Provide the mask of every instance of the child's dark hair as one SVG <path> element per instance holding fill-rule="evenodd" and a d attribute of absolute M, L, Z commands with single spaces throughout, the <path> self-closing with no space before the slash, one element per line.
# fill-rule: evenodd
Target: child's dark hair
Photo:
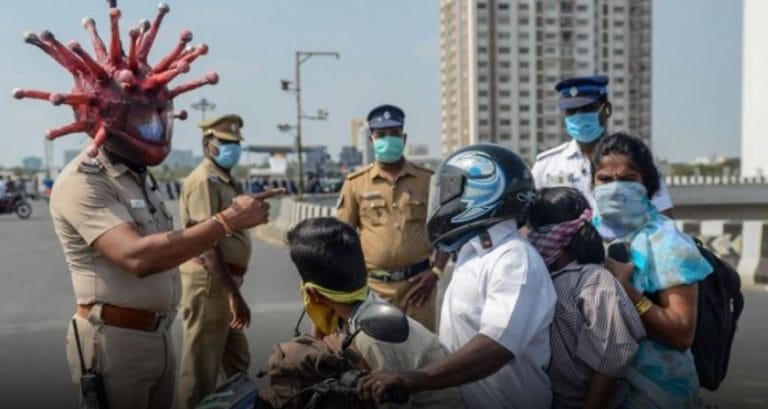
<path fill-rule="evenodd" d="M 553 187 L 539 190 L 531 208 L 529 221 L 532 228 L 540 227 L 552 224 L 559 223 L 579 218 L 586 209 L 590 208 L 588 201 L 578 190 L 568 187 Z M 585 223 L 578 231 L 564 251 L 581 264 L 586 264 L 590 263 L 599 264 L 603 263 L 605 259 L 605 252 L 602 239 L 591 223 Z"/>
<path fill-rule="evenodd" d="M 643 184 L 647 191 L 648 198 L 652 198 L 657 193 L 660 188 L 660 174 L 655 164 L 651 150 L 648 147 L 641 139 L 619 132 L 602 138 L 595 148 L 591 162 L 593 179 L 602 157 L 612 154 L 620 154 L 626 156 L 638 169 L 642 174 Z"/>
<path fill-rule="evenodd" d="M 289 247 L 290 256 L 304 282 L 310 282 L 331 290 L 352 292 L 361 288 L 367 284 L 367 271 L 358 234 L 354 228 L 334 218 L 325 217 L 308 219 L 301 222 L 287 233 L 286 240 Z"/>

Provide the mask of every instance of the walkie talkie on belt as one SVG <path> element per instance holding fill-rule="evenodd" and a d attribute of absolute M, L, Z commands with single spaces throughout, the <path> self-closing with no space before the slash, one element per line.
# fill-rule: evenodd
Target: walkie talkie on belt
<path fill-rule="evenodd" d="M 87 409 L 108 409 L 108 405 L 102 376 L 96 369 L 86 369 L 80 341 L 79 333 L 75 319 L 73 318 L 72 322 L 81 368 L 80 386 L 83 397 L 83 401 Z"/>

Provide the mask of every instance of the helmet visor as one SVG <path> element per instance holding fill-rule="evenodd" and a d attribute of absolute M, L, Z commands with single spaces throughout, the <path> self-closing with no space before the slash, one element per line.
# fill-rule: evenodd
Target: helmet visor
<path fill-rule="evenodd" d="M 428 218 L 434 215 L 437 210 L 446 203 L 462 195 L 466 179 L 465 173 L 462 169 L 449 165 L 444 165 L 439 171 L 431 177 L 431 181 L 428 205 Z"/>

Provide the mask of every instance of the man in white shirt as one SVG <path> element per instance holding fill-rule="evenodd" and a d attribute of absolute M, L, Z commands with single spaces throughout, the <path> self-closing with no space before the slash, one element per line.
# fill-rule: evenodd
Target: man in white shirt
<path fill-rule="evenodd" d="M 6 183 L 3 176 L 0 176 L 0 200 L 4 199 L 6 191 Z"/>
<path fill-rule="evenodd" d="M 363 398 L 382 398 L 387 391 L 399 388 L 412 393 L 459 385 L 468 408 L 550 408 L 552 399 L 550 383 L 545 371 L 550 359 L 549 328 L 553 318 L 556 295 L 546 267 L 536 250 L 518 232 L 517 220 L 523 220 L 533 196 L 533 182 L 527 165 L 514 153 L 496 145 L 475 145 L 455 152 L 439 168 L 433 180 L 428 221 L 428 235 L 433 245 L 446 252 L 457 252 L 456 266 L 443 303 L 439 333 L 441 342 L 452 354 L 415 372 L 374 372 L 361 381 L 359 391 Z"/>
<path fill-rule="evenodd" d="M 589 201 L 594 210 L 594 201 L 592 193 L 591 156 L 594 148 L 603 136 L 607 135 L 607 123 L 613 109 L 608 97 L 608 77 L 603 75 L 569 78 L 558 83 L 555 88 L 561 95 L 559 106 L 565 117 L 566 130 L 572 138 L 570 141 L 539 154 L 532 169 L 535 184 L 537 189 L 548 187 L 565 186 L 572 187 L 582 192 Z M 660 212 L 670 216 L 673 205 L 663 176 L 660 180 L 660 189 L 653 198 L 653 203 Z"/>

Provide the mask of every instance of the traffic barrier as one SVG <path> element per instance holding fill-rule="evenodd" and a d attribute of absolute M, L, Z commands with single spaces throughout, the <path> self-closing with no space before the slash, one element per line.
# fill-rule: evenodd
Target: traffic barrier
<path fill-rule="evenodd" d="M 768 285 L 768 221 L 758 220 L 738 221 L 716 220 L 677 220 L 677 225 L 680 230 L 698 238 L 709 248 L 737 269 L 744 285 L 759 283 Z M 307 218 L 332 216 L 336 213 L 333 207 L 320 205 L 309 202 L 298 202 L 292 197 L 281 199 L 280 212 L 274 224 L 283 233 Z"/>
<path fill-rule="evenodd" d="M 700 239 L 702 243 L 734 267 L 739 273 L 744 284 L 768 283 L 768 221 L 756 220 L 734 222 L 721 220 L 714 220 L 696 221 L 684 220 L 677 222 L 678 227 L 684 232 Z"/>
<path fill-rule="evenodd" d="M 298 201 L 293 197 L 285 197 L 280 200 L 280 210 L 278 215 L 274 222 L 276 228 L 283 232 L 285 232 L 303 220 L 316 217 L 329 217 L 334 216 L 335 210 L 333 207 L 320 205 L 314 203 L 303 201 Z"/>
<path fill-rule="evenodd" d="M 768 179 L 764 176 L 747 177 L 727 176 L 713 176 L 691 175 L 674 175 L 672 176 L 666 176 L 665 181 L 668 186 L 688 186 L 713 185 L 759 185 L 763 186 L 768 185 Z"/>

